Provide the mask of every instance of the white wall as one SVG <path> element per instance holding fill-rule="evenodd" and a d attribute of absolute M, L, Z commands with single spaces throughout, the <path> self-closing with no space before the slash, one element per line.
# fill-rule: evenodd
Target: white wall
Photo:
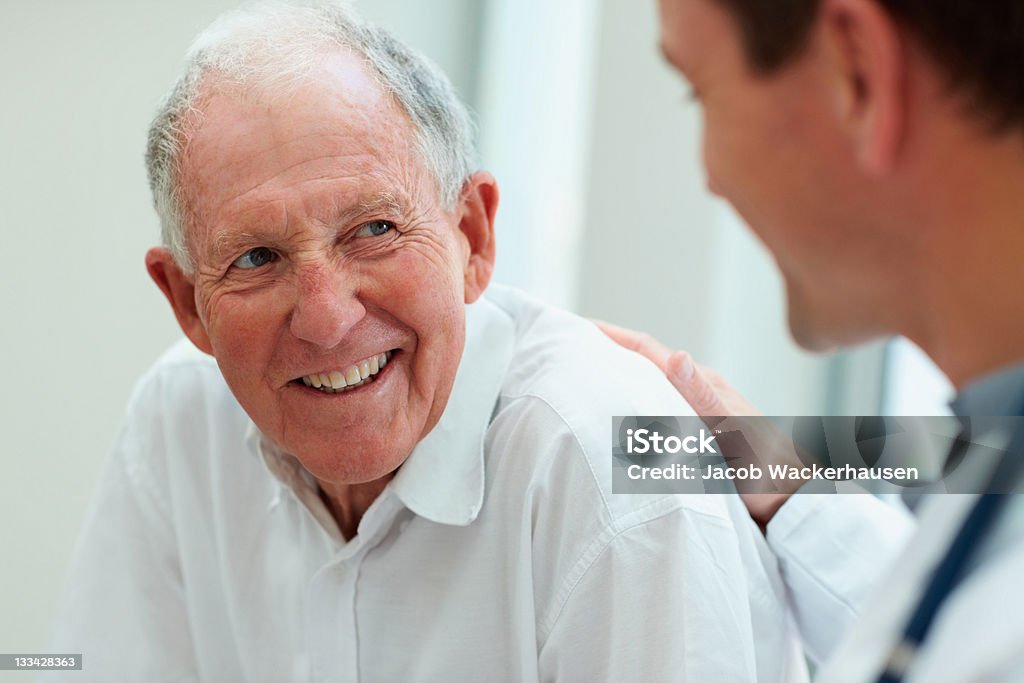
<path fill-rule="evenodd" d="M 494 279 L 531 291 L 553 305 L 574 308 L 578 293 L 581 244 L 586 231 L 585 216 L 588 149 L 592 116 L 592 92 L 597 75 L 595 58 L 600 3 L 593 0 L 490 0 L 484 25 L 477 105 L 479 116 L 481 156 L 484 164 L 499 180 L 502 197 L 496 228 L 499 255 Z"/>
<path fill-rule="evenodd" d="M 51 618 L 82 517 L 112 440 L 133 381 L 178 334 L 169 310 L 145 273 L 142 254 L 159 239 L 157 222 L 150 203 L 143 162 L 146 129 L 159 97 L 173 82 L 190 39 L 218 13 L 237 4 L 231 0 L 62 0 L 4 3 L 0 37 L 0 92 L 5 100 L 0 110 L 0 206 L 5 259 L 0 274 L 0 310 L 4 314 L 0 350 L 5 376 L 0 395 L 4 445 L 0 446 L 0 588 L 0 652 L 44 652 Z M 476 0 L 361 0 L 362 13 L 389 26 L 438 61 L 463 93 L 472 98 L 481 3 Z"/>

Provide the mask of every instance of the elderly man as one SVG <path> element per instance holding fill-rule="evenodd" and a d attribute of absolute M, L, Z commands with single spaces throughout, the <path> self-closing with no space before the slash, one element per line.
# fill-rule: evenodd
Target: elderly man
<path fill-rule="evenodd" d="M 468 116 L 442 75 L 394 39 L 337 8 L 262 7 L 221 19 L 196 41 L 183 76 L 153 122 L 147 163 L 166 247 L 150 250 L 145 262 L 190 341 L 169 351 L 139 384 L 75 558 L 54 647 L 84 654 L 82 680 L 125 681 L 670 681 L 803 680 L 805 673 L 776 593 L 755 557 L 756 529 L 733 525 L 728 497 L 612 496 L 609 427 L 612 414 L 683 414 L 690 410 L 653 366 L 609 342 L 590 324 L 506 290 L 485 291 L 492 272 L 497 185 L 488 173 L 473 173 Z"/>

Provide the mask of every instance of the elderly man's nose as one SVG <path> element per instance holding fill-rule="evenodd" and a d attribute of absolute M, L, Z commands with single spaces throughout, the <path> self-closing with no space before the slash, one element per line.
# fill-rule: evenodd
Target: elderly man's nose
<path fill-rule="evenodd" d="M 332 348 L 341 342 L 350 329 L 364 317 L 365 309 L 357 297 L 354 283 L 345 281 L 324 270 L 315 270 L 300 275 L 297 300 L 292 314 L 290 327 L 293 336 L 325 348 Z"/>

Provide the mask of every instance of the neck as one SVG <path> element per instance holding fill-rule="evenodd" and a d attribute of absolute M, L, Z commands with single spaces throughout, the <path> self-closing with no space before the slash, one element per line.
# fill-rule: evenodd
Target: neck
<path fill-rule="evenodd" d="M 922 239 L 916 271 L 907 274 L 918 279 L 920 287 L 914 289 L 922 300 L 909 302 L 908 318 L 916 323 L 901 331 L 923 348 L 959 389 L 972 380 L 1001 367 L 1024 359 L 1024 172 L 1024 135 L 1009 136 L 966 141 L 953 151 L 929 160 L 933 172 L 916 196 L 920 206 L 926 207 L 906 229 L 920 232 Z"/>
<path fill-rule="evenodd" d="M 345 539 L 350 540 L 355 537 L 362 517 L 373 502 L 383 491 L 395 473 L 390 473 L 384 477 L 366 483 L 354 484 L 336 484 L 318 480 L 322 497 Z"/>

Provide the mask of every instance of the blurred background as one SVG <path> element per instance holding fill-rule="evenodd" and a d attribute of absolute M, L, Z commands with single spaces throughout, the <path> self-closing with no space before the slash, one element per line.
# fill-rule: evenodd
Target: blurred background
<path fill-rule="evenodd" d="M 767 414 L 945 414 L 951 389 L 918 350 L 899 340 L 827 357 L 802 354 L 787 336 L 781 284 L 770 258 L 724 204 L 707 194 L 700 162 L 700 111 L 685 98 L 686 88 L 659 58 L 654 0 L 359 0 L 353 4 L 441 64 L 478 117 L 483 165 L 496 174 L 503 191 L 498 223 L 499 265 L 496 278 L 570 310 L 648 331 L 719 370 Z M 8 379 L 0 393 L 4 431 L 0 454 L 0 652 L 45 652 L 52 618 L 82 518 L 135 379 L 179 334 L 167 305 L 144 271 L 143 253 L 159 239 L 143 167 L 144 135 L 158 99 L 175 79 L 190 39 L 219 13 L 238 4 L 230 0 L 38 0 L 32 3 L 3 0 L 0 84 L 0 188 L 4 237 L 14 257 L 0 271 L 3 323 L 0 352 Z M 28 680 L 28 673 L 6 673 L 11 680 Z"/>

